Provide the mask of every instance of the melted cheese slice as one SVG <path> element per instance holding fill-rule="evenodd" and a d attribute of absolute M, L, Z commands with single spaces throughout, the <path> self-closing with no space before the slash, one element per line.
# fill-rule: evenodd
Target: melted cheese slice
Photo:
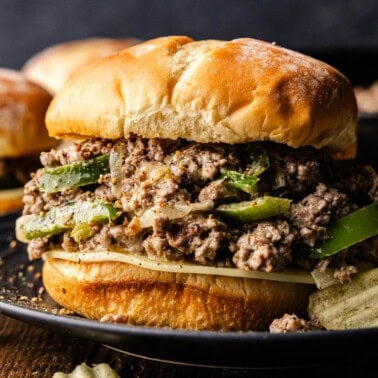
<path fill-rule="evenodd" d="M 168 261 L 153 260 L 142 256 L 125 252 L 107 251 L 102 250 L 93 252 L 67 252 L 60 250 L 53 250 L 43 254 L 43 259 L 55 258 L 73 261 L 78 263 L 83 262 L 89 263 L 94 262 L 113 261 L 126 263 L 142 267 L 147 269 L 177 273 L 213 275 L 233 277 L 271 280 L 275 281 L 299 283 L 310 284 L 316 284 L 310 272 L 298 269 L 292 269 L 281 272 L 270 273 L 254 271 L 245 271 L 237 268 L 225 267 L 206 266 L 197 264 Z"/>

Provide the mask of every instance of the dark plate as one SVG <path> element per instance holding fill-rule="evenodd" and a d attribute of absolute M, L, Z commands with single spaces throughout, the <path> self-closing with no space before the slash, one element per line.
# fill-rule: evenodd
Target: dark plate
<path fill-rule="evenodd" d="M 376 349 L 371 347 L 378 342 L 378 328 L 359 330 L 335 331 L 321 331 L 292 334 L 271 334 L 263 332 L 240 333 L 236 332 L 197 332 L 103 323 L 85 319 L 75 316 L 59 314 L 59 308 L 46 293 L 42 293 L 42 285 L 39 275 L 40 261 L 30 263 L 27 259 L 24 245 L 14 243 L 14 221 L 18 214 L 11 214 L 0 218 L 0 311 L 9 316 L 61 332 L 102 343 L 127 353 L 156 360 L 204 366 L 255 368 L 273 368 L 304 367 L 356 362 L 365 366 L 372 364 L 376 357 Z"/>

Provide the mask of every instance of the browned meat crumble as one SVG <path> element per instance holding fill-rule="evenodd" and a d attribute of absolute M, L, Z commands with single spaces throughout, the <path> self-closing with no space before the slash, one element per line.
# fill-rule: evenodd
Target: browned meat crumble
<path fill-rule="evenodd" d="M 54 244 L 68 251 L 87 251 L 96 248 L 122 248 L 157 259 L 187 260 L 203 264 L 234 266 L 241 269 L 271 272 L 281 270 L 288 266 L 298 265 L 306 269 L 313 269 L 317 262 L 310 260 L 301 252 L 305 246 L 313 246 L 327 237 L 326 227 L 333 221 L 360 207 L 375 201 L 378 197 L 377 175 L 373 168 L 349 162 L 336 162 L 332 160 L 326 150 L 316 150 L 310 147 L 296 149 L 272 143 L 248 143 L 240 145 L 206 144 L 176 140 L 144 139 L 131 134 L 130 138 L 113 141 L 102 139 L 91 139 L 71 145 L 63 150 L 41 153 L 41 163 L 46 166 L 55 166 L 90 159 L 113 150 L 122 151 L 121 184 L 122 189 L 118 198 L 112 190 L 111 174 L 103 175 L 98 184 L 51 194 L 42 193 L 38 187 L 38 173 L 26 184 L 24 196 L 24 214 L 39 214 L 73 200 L 100 199 L 113 203 L 123 214 L 113 223 L 91 225 L 95 236 L 80 242 L 74 241 L 68 232 L 48 238 L 37 238 L 28 245 L 29 258 L 37 258 Z M 283 196 L 292 200 L 289 213 L 283 216 L 249 224 L 242 224 L 223 219 L 210 211 L 221 203 L 245 201 L 254 196 L 228 186 L 222 174 L 226 171 L 251 172 L 251 154 L 257 147 L 269 157 L 269 168 L 261 174 L 256 196 L 263 195 Z M 342 282 L 355 273 L 355 262 L 362 258 L 378 266 L 376 237 L 326 260 L 328 265 L 337 268 L 336 275 Z M 180 218 L 170 219 L 163 213 L 156 215 L 149 227 L 139 227 L 136 219 L 142 217 L 148 209 L 155 207 L 171 207 L 193 203 L 212 204 L 209 210 L 192 212 Z"/>
<path fill-rule="evenodd" d="M 297 332 L 301 332 L 324 329 L 318 322 L 314 321 L 308 321 L 302 318 L 300 318 L 294 314 L 284 314 L 281 318 L 275 319 L 270 325 L 268 330 L 272 333 L 282 333 Z"/>

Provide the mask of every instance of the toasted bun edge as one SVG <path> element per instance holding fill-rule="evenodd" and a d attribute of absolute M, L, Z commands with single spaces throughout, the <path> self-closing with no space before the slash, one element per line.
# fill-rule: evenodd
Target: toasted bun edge
<path fill-rule="evenodd" d="M 312 285 L 287 283 L 263 280 L 154 271 L 120 262 L 110 262 L 80 263 L 59 259 L 51 258 L 44 261 L 42 274 L 44 286 L 51 297 L 62 306 L 88 318 L 147 326 L 168 327 L 178 329 L 239 331 L 256 330 L 266 330 L 272 320 L 286 312 L 302 314 L 306 311 L 308 296 L 314 289 Z"/>

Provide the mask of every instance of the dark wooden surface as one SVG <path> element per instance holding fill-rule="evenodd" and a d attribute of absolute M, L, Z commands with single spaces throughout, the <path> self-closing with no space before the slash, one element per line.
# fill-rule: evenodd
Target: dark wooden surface
<path fill-rule="evenodd" d="M 270 370 L 251 370 L 207 368 L 156 362 L 130 356 L 109 349 L 91 341 L 77 339 L 59 334 L 47 329 L 27 324 L 0 314 L 0 378 L 29 378 L 52 377 L 56 371 L 71 372 L 75 366 L 85 361 L 88 365 L 106 362 L 122 377 L 196 377 L 200 378 L 227 377 L 254 377 L 258 378 L 279 377 L 349 377 L 376 377 L 376 369 L 363 366 L 348 366 L 348 361 L 342 366 L 332 366 L 312 367 L 300 369 Z M 321 353 L 321 351 L 309 351 L 309 353 Z"/>
<path fill-rule="evenodd" d="M 91 341 L 81 340 L 59 334 L 46 329 L 21 322 L 0 314 L 0 378 L 52 377 L 55 372 L 62 371 L 67 373 L 72 371 L 76 365 L 86 362 L 88 365 L 105 362 L 118 372 L 121 377 L 227 377 L 248 376 L 251 372 L 245 370 L 213 369 L 162 363 L 129 356 L 109 349 Z"/>

